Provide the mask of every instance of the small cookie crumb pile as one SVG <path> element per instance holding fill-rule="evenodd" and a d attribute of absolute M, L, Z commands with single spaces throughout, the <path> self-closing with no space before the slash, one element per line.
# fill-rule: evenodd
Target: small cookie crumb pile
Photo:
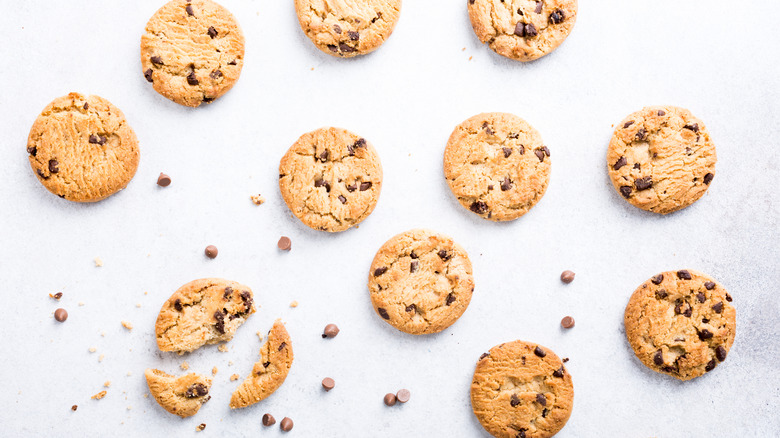
<path fill-rule="evenodd" d="M 251 201 L 256 205 L 261 205 L 265 202 L 265 198 L 262 195 L 258 194 L 256 195 L 254 195 L 250 196 Z"/>

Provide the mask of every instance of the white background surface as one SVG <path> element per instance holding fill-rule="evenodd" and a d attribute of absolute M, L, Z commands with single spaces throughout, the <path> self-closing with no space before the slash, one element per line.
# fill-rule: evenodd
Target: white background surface
<path fill-rule="evenodd" d="M 780 2 L 581 0 L 578 22 L 570 38 L 555 53 L 529 65 L 505 60 L 481 45 L 471 31 L 464 0 L 406 0 L 396 32 L 378 52 L 355 60 L 335 59 L 316 50 L 299 28 L 291 0 L 221 0 L 241 23 L 247 40 L 246 65 L 235 89 L 210 106 L 189 110 L 160 97 L 142 77 L 138 45 L 146 22 L 163 1 L 0 1 L 0 59 L 4 60 L 0 113 L 0 199 L 3 359 L 0 369 L 0 436 L 190 436 L 199 422 L 208 424 L 201 436 L 280 436 L 278 426 L 264 430 L 260 420 L 264 412 L 296 421 L 290 436 L 487 436 L 471 412 L 468 389 L 476 358 L 495 344 L 516 339 L 537 342 L 568 358 L 575 385 L 574 411 L 560 437 L 780 436 L 780 380 L 778 307 L 778 148 L 780 109 L 780 39 L 775 25 L 780 17 Z M 632 291 L 652 274 L 684 268 L 706 271 L 730 290 L 737 310 L 737 337 L 727 361 L 707 376 L 683 383 L 648 370 L 634 357 L 622 330 L 623 309 Z M 137 175 L 126 190 L 96 205 L 79 205 L 54 197 L 37 182 L 24 152 L 28 130 L 45 104 L 71 91 L 102 95 L 123 110 L 140 141 L 141 159 Z M 605 172 L 605 152 L 613 127 L 628 114 L 652 103 L 684 105 L 705 121 L 718 148 L 718 172 L 707 195 L 689 209 L 662 218 L 629 206 L 613 189 Z M 552 153 L 552 179 L 545 198 L 525 217 L 504 225 L 484 221 L 459 206 L 442 177 L 441 157 L 453 126 L 482 111 L 510 111 L 528 120 L 541 132 Z M 398 332 L 374 315 L 366 288 L 367 271 L 376 249 L 391 236 L 413 227 L 428 227 L 453 236 L 471 254 L 477 287 L 469 309 L 453 327 L 435 336 L 415 337 Z M 325 125 L 343 126 L 369 139 L 379 151 L 385 172 L 384 188 L 376 210 L 360 227 L 334 236 L 310 230 L 291 217 L 277 190 L 277 161 L 300 134 Z M 182 357 L 157 351 L 153 326 L 161 303 L 183 283 L 212 275 L 250 284 L 261 308 L 238 332 L 225 354 L 212 345 Z M 271 398 L 247 409 L 230 412 L 231 374 L 247 375 L 258 356 L 259 338 L 279 316 L 287 322 L 297 358 L 286 382 Z M 210 400 L 195 417 L 183 420 L 162 410 L 147 393 L 143 370 L 150 366 L 177 373 L 183 359 L 198 373 L 219 366 Z M 384 393 L 410 388 L 411 402 L 390 409 L 381 404 Z M 336 339 L 322 340 L 321 329 L 333 321 L 343 330 Z M 281 234 L 293 238 L 292 252 L 279 253 L 275 243 Z M 577 272 L 576 281 L 566 287 L 557 278 L 564 268 Z M 62 305 L 71 315 L 65 324 L 55 323 L 51 313 Z M 161 170 L 172 176 L 173 184 L 164 190 L 154 184 Z M 576 318 L 576 328 L 563 332 L 558 323 L 568 313 Z M 324 394 L 319 381 L 328 375 L 336 380 L 336 389 Z M 208 261 L 202 251 L 210 243 L 219 247 L 219 258 Z M 102 401 L 89 400 L 109 380 L 113 383 Z M 261 192 L 269 202 L 257 208 L 248 198 Z M 60 304 L 47 296 L 58 291 L 65 293 Z M 136 326 L 129 332 L 119 324 L 124 319 Z"/>

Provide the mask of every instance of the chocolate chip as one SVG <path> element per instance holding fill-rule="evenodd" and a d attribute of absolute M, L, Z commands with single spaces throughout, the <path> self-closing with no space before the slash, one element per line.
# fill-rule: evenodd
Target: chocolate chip
<path fill-rule="evenodd" d="M 681 270 L 676 272 L 679 279 L 687 280 L 691 280 L 692 277 L 689 271 L 687 270 Z"/>
<path fill-rule="evenodd" d="M 206 424 L 205 423 L 200 423 L 196 428 L 198 431 L 202 431 L 206 428 Z"/>
<path fill-rule="evenodd" d="M 667 113 L 663 110 L 658 110 L 657 115 L 659 116 L 663 116 Z"/>
<path fill-rule="evenodd" d="M 161 57 L 159 56 L 152 56 L 151 55 L 150 60 L 154 65 L 164 65 L 164 63 Z"/>
<path fill-rule="evenodd" d="M 703 318 L 702 321 L 702 323 L 709 323 L 709 319 L 705 318 Z"/>
<path fill-rule="evenodd" d="M 27 150 L 28 154 L 32 155 L 34 158 L 37 154 L 37 147 L 33 146 L 32 147 L 28 147 Z"/>
<path fill-rule="evenodd" d="M 628 198 L 631 194 L 633 190 L 631 186 L 621 186 L 619 190 L 622 196 L 626 198 Z"/>
<path fill-rule="evenodd" d="M 416 312 L 416 305 L 414 304 L 412 304 L 407 306 L 406 305 L 405 310 L 407 312 Z"/>
<path fill-rule="evenodd" d="M 194 14 L 192 6 L 189 3 L 185 8 L 186 13 L 190 16 L 194 16 Z"/>
<path fill-rule="evenodd" d="M 520 154 L 523 155 L 524 155 L 524 153 L 525 149 L 523 145 L 519 145 L 518 148 Z"/>
<path fill-rule="evenodd" d="M 544 160 L 545 155 L 543 151 L 541 149 L 537 149 L 536 151 L 535 149 L 535 154 L 542 163 Z"/>
<path fill-rule="evenodd" d="M 717 363 L 715 359 L 713 359 L 709 361 L 705 367 L 705 371 L 708 372 L 713 370 L 717 365 Z"/>
<path fill-rule="evenodd" d="M 267 426 L 265 427 L 271 426 L 276 423 L 276 421 L 274 417 L 269 413 L 265 413 L 262 417 L 262 422 L 263 426 Z"/>
<path fill-rule="evenodd" d="M 324 329 L 322 336 L 322 338 L 333 338 L 337 336 L 340 331 L 337 325 L 330 323 L 332 324 L 327 324 Z"/>
<path fill-rule="evenodd" d="M 78 406 L 77 405 L 73 405 L 71 408 L 72 411 L 76 411 L 78 408 Z"/>
<path fill-rule="evenodd" d="M 328 160 L 329 156 L 329 151 L 327 150 L 325 150 L 319 154 L 318 157 L 321 162 L 325 162 Z"/>
<path fill-rule="evenodd" d="M 446 299 L 446 305 L 449 306 L 454 302 L 456 301 L 456 297 L 455 297 L 454 293 L 449 293 Z"/>
<path fill-rule="evenodd" d="M 338 47 L 336 45 L 330 44 L 326 47 L 331 51 L 335 53 L 339 52 L 338 51 Z"/>
<path fill-rule="evenodd" d="M 63 322 L 67 320 L 68 316 L 68 312 L 64 309 L 63 308 L 59 308 L 55 310 L 54 315 L 55 320 L 59 322 Z"/>
<path fill-rule="evenodd" d="M 704 341 L 705 340 L 710 339 L 714 336 L 713 333 L 706 329 L 702 329 L 698 334 L 700 340 Z"/>
<path fill-rule="evenodd" d="M 174 309 L 180 312 L 183 310 L 183 307 L 180 299 L 176 299 L 174 303 Z"/>
<path fill-rule="evenodd" d="M 377 308 L 378 313 L 379 313 L 382 318 L 388 320 L 390 319 L 389 315 L 385 309 L 383 308 Z"/>
<path fill-rule="evenodd" d="M 661 349 L 658 349 L 655 354 L 654 353 L 653 360 L 655 365 L 660 366 L 664 364 L 663 353 Z"/>
<path fill-rule="evenodd" d="M 361 182 L 360 187 L 360 192 L 368 190 L 372 187 L 372 182 L 368 181 L 366 182 Z"/>
<path fill-rule="evenodd" d="M 289 237 L 285 236 L 281 236 L 277 243 L 277 246 L 279 250 L 288 251 L 291 249 L 291 240 Z"/>
<path fill-rule="evenodd" d="M 685 129 L 687 129 L 698 133 L 699 131 L 699 127 L 698 123 L 694 123 L 692 124 L 688 124 L 683 127 Z"/>
<path fill-rule="evenodd" d="M 484 353 L 480 355 L 479 360 L 481 360 L 487 357 L 489 357 L 489 353 Z"/>
<path fill-rule="evenodd" d="M 47 176 L 43 173 L 42 169 L 37 169 L 36 171 L 39 176 L 43 179 L 45 180 L 49 179 L 49 176 Z"/>
<path fill-rule="evenodd" d="M 350 193 L 355 191 L 357 189 L 357 185 L 355 184 L 351 184 L 353 185 L 347 185 L 346 188 Z"/>
<path fill-rule="evenodd" d="M 381 12 L 377 12 L 377 16 L 371 19 L 371 21 L 372 25 L 374 23 L 383 16 Z"/>
<path fill-rule="evenodd" d="M 223 77 L 223 73 L 218 69 L 214 70 L 209 74 L 209 75 L 211 79 L 216 80 Z"/>
<path fill-rule="evenodd" d="M 188 85 L 195 86 L 199 84 L 199 80 L 197 79 L 194 71 L 192 71 L 188 74 L 187 79 Z"/>
<path fill-rule="evenodd" d="M 383 400 L 385 405 L 389 406 L 393 406 L 397 403 L 397 398 L 395 394 L 389 393 L 385 395 Z"/>
<path fill-rule="evenodd" d="M 718 361 L 722 362 L 726 360 L 727 354 L 727 350 L 721 345 L 716 348 L 715 353 L 718 360 Z"/>
<path fill-rule="evenodd" d="M 542 146 L 541 149 L 545 154 L 548 157 L 550 157 L 550 151 L 548 147 L 546 146 Z"/>
<path fill-rule="evenodd" d="M 88 110 L 89 109 L 89 105 L 86 101 L 83 106 L 84 111 L 85 110 Z"/>
<path fill-rule="evenodd" d="M 540 393 L 537 393 L 536 398 L 537 403 L 538 403 L 543 406 L 546 406 L 547 402 L 547 400 L 544 394 Z"/>
<path fill-rule="evenodd" d="M 359 39 L 359 33 L 355 31 L 348 31 L 347 33 L 351 41 L 358 41 Z"/>
<path fill-rule="evenodd" d="M 340 34 L 342 33 L 342 29 L 341 28 L 338 24 L 334 24 L 333 27 L 333 29 L 336 34 Z"/>
<path fill-rule="evenodd" d="M 58 292 L 53 295 L 53 297 L 54 299 L 59 300 L 62 298 L 63 294 L 62 292 Z"/>
<path fill-rule="evenodd" d="M 378 267 L 380 268 L 376 268 L 373 275 L 376 277 L 383 275 L 388 269 L 387 267 Z"/>
<path fill-rule="evenodd" d="M 504 155 L 504 157 L 507 158 L 511 155 L 512 151 L 512 149 L 508 147 L 504 147 L 502 148 Z"/>
<path fill-rule="evenodd" d="M 264 368 L 266 368 L 270 365 L 270 361 L 266 361 L 268 362 L 263 363 Z"/>
<path fill-rule="evenodd" d="M 538 35 L 538 31 L 533 23 L 527 23 L 524 27 L 525 38 L 526 37 L 534 37 Z"/>
<path fill-rule="evenodd" d="M 236 60 L 231 60 L 233 61 L 228 62 L 228 65 L 233 65 L 233 66 L 237 65 L 237 64 Z"/>
<path fill-rule="evenodd" d="M 279 345 L 278 350 L 278 351 L 282 351 L 286 346 L 286 342 L 283 342 Z"/>
<path fill-rule="evenodd" d="M 294 424 L 292 420 L 288 417 L 285 417 L 281 420 L 280 425 L 280 429 L 285 432 L 288 432 L 293 429 Z"/>
<path fill-rule="evenodd" d="M 158 175 L 157 185 L 162 187 L 166 187 L 170 185 L 172 181 L 170 177 L 164 173 L 160 173 L 159 177 Z"/>
<path fill-rule="evenodd" d="M 471 204 L 470 209 L 471 211 L 476 213 L 479 214 L 483 214 L 487 212 L 488 210 L 488 206 L 485 202 L 481 201 L 476 201 Z"/>
<path fill-rule="evenodd" d="M 699 292 L 696 296 L 697 300 L 701 303 L 704 303 L 706 299 L 706 297 L 704 293 Z"/>
<path fill-rule="evenodd" d="M 536 3 L 535 12 L 536 14 L 540 14 L 542 12 L 543 6 L 543 1 L 537 1 Z"/>
<path fill-rule="evenodd" d="M 208 388 L 202 384 L 197 383 L 192 385 L 186 390 L 185 395 L 188 398 L 195 398 L 204 396 L 208 394 Z"/>
<path fill-rule="evenodd" d="M 651 282 L 654 284 L 658 285 L 662 282 L 664 278 L 663 274 L 659 274 L 653 277 L 652 276 Z"/>
<path fill-rule="evenodd" d="M 624 129 L 629 127 L 635 123 L 634 121 L 629 121 L 627 122 L 623 125 L 623 127 Z"/>
<path fill-rule="evenodd" d="M 397 401 L 401 403 L 405 403 L 409 401 L 410 399 L 410 391 L 407 389 L 402 389 L 398 391 L 396 395 Z"/>
<path fill-rule="evenodd" d="M 668 293 L 664 290 L 660 290 L 655 292 L 655 294 L 658 299 L 665 299 L 668 295 Z"/>
<path fill-rule="evenodd" d="M 147 81 L 151 83 L 152 81 L 153 83 L 153 78 L 152 76 L 153 72 L 151 68 L 149 69 L 148 69 L 144 72 L 144 76 Z"/>
<path fill-rule="evenodd" d="M 339 195 L 338 197 L 339 201 L 343 204 L 346 204 L 347 200 L 343 195 Z"/>
<path fill-rule="evenodd" d="M 723 302 L 718 302 L 712 306 L 712 309 L 715 313 L 720 314 L 722 313 L 723 309 Z"/>
<path fill-rule="evenodd" d="M 647 135 L 647 132 L 645 128 L 640 128 L 636 134 L 636 136 L 635 137 L 640 140 L 642 140 L 646 139 Z"/>
<path fill-rule="evenodd" d="M 501 185 L 500 186 L 502 191 L 507 191 L 511 189 L 513 185 L 512 184 L 511 180 L 507 177 L 505 177 L 501 183 Z"/>
<path fill-rule="evenodd" d="M 245 290 L 240 293 L 240 295 L 243 304 L 245 308 L 245 312 L 249 313 L 251 310 L 253 302 L 252 294 L 248 291 Z M 226 289 L 226 294 L 227 292 L 227 287 Z"/>
<path fill-rule="evenodd" d="M 410 258 L 414 259 L 418 259 L 419 256 L 412 250 L 411 252 L 410 250 Z"/>
<path fill-rule="evenodd" d="M 214 39 L 218 34 L 217 30 L 212 26 L 210 26 L 207 31 L 207 32 L 210 37 L 210 38 Z"/>
<path fill-rule="evenodd" d="M 55 174 L 59 172 L 58 161 L 53 159 L 50 159 L 48 163 L 48 168 L 50 173 Z"/>
<path fill-rule="evenodd" d="M 221 310 L 217 310 L 213 315 L 216 321 L 215 325 L 215 329 L 220 333 L 223 334 L 225 333 L 224 320 L 224 315 Z"/>
<path fill-rule="evenodd" d="M 553 372 L 553 376 L 559 378 L 563 377 L 564 375 L 564 369 L 563 364 L 561 367 Z"/>
<path fill-rule="evenodd" d="M 550 14 L 549 21 L 553 24 L 559 24 L 565 20 L 565 14 L 561 9 L 557 9 Z"/>
<path fill-rule="evenodd" d="M 206 97 L 204 96 L 202 100 L 202 102 L 206 103 L 210 103 L 214 101 L 215 98 L 211 97 Z"/>
<path fill-rule="evenodd" d="M 708 290 L 712 290 L 716 285 L 714 282 L 708 281 L 704 283 L 705 288 Z"/>
<path fill-rule="evenodd" d="M 447 261 L 452 258 L 452 254 L 448 253 L 447 251 L 442 249 L 443 250 L 438 251 L 437 255 L 442 259 L 442 260 Z"/>
<path fill-rule="evenodd" d="M 329 391 L 335 387 L 335 380 L 329 377 L 327 377 L 322 380 L 322 386 L 325 391 Z"/>
<path fill-rule="evenodd" d="M 545 357 L 546 356 L 546 352 L 540 346 L 536 346 L 534 350 L 534 354 L 541 358 Z"/>
<path fill-rule="evenodd" d="M 320 178 L 314 181 L 314 186 L 317 187 L 324 187 L 326 188 L 326 192 L 329 192 L 330 190 L 330 184 L 326 181 Z"/>
<path fill-rule="evenodd" d="M 520 21 L 516 23 L 516 26 L 514 32 L 515 35 L 520 37 L 524 37 L 525 35 L 525 27 L 524 22 Z"/>
<path fill-rule="evenodd" d="M 619 170 L 619 169 L 627 164 L 627 160 L 626 158 L 621 156 L 619 160 L 613 165 L 613 170 Z"/>
<path fill-rule="evenodd" d="M 103 145 L 107 142 L 107 137 L 102 135 L 91 134 L 88 139 L 88 142 L 92 144 L 96 144 Z"/>
<path fill-rule="evenodd" d="M 728 302 L 732 302 L 732 296 L 731 298 L 730 294 L 726 293 L 726 299 Z"/>
<path fill-rule="evenodd" d="M 575 323 L 574 318 L 570 316 L 565 316 L 561 321 L 561 326 L 566 329 L 570 329 L 574 327 Z"/>
<path fill-rule="evenodd" d="M 569 284 L 574 281 L 575 275 L 576 275 L 573 271 L 569 270 L 566 270 L 561 273 L 560 278 L 561 281 L 566 284 Z"/>
<path fill-rule="evenodd" d="M 639 178 L 635 180 L 635 186 L 638 192 L 639 191 L 646 190 L 652 187 L 653 185 L 652 176 L 648 176 L 643 178 Z"/>
<path fill-rule="evenodd" d="M 513 407 L 515 407 L 521 403 L 521 401 L 517 395 L 518 394 L 512 394 L 511 398 L 510 399 L 510 405 Z"/>
<path fill-rule="evenodd" d="M 640 163 L 636 163 L 633 165 L 633 169 L 641 170 L 641 165 Z"/>
<path fill-rule="evenodd" d="M 339 50 L 344 53 L 351 53 L 356 51 L 356 49 L 350 46 L 345 43 L 339 43 Z"/>
<path fill-rule="evenodd" d="M 419 261 L 417 260 L 412 260 L 410 264 L 410 273 L 412 273 L 416 272 L 419 268 Z"/>
<path fill-rule="evenodd" d="M 708 185 L 711 183 L 714 178 L 714 174 L 710 173 L 708 173 L 704 176 L 703 181 L 704 183 Z"/>
<path fill-rule="evenodd" d="M 212 259 L 216 258 L 218 254 L 218 250 L 216 246 L 212 245 L 208 245 L 205 249 L 205 254 L 208 258 Z"/>

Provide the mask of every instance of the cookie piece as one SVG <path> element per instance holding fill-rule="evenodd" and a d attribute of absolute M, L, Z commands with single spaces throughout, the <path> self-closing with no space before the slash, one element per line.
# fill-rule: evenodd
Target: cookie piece
<path fill-rule="evenodd" d="M 610 142 L 607 155 L 607 168 L 614 187 L 629 203 L 644 210 L 662 214 L 670 213 L 689 206 L 704 195 L 714 177 L 717 158 L 715 147 L 703 122 L 692 115 L 688 110 L 672 106 L 656 106 L 645 108 L 630 115 L 618 125 Z"/>
<path fill-rule="evenodd" d="M 137 171 L 139 159 L 139 150 L 137 138 L 122 112 L 107 100 L 95 95 L 87 96 L 77 93 L 70 93 L 51 102 L 36 119 L 28 135 L 27 150 L 30 163 L 40 182 L 51 192 L 67 200 L 78 202 L 94 202 L 102 200 L 126 187 Z"/>
<path fill-rule="evenodd" d="M 295 0 L 295 7 L 301 28 L 318 49 L 333 56 L 340 57 L 352 57 L 369 53 L 377 49 L 392 33 L 400 14 L 402 0 L 365 0 L 354 2 L 319 0 Z"/>
<path fill-rule="evenodd" d="M 416 335 L 440 332 L 454 323 L 464 312 L 469 305 L 474 287 L 471 263 L 465 250 L 449 237 L 429 230 L 416 229 L 399 234 L 387 241 L 378 251 L 372 263 L 369 274 L 368 287 L 373 306 L 380 317 L 398 330 Z"/>
<path fill-rule="evenodd" d="M 239 78 L 243 64 L 245 41 L 239 24 L 228 10 L 211 0 L 173 0 L 160 8 L 149 20 L 141 40 L 141 58 L 143 75 L 159 94 L 179 104 L 197 108 L 203 102 L 210 103 L 230 90 Z"/>
<path fill-rule="evenodd" d="M 170 375 L 158 369 L 146 369 L 145 375 L 150 392 L 161 407 L 167 411 L 183 418 L 195 415 L 204 403 L 211 399 L 209 392 L 212 382 L 211 378 L 194 373 L 181 376 Z"/>
<path fill-rule="evenodd" d="M 631 297 L 625 311 L 624 320 L 626 335 L 637 357 L 650 369 L 673 376 L 681 380 L 688 380 L 709 372 L 726 359 L 735 337 L 735 309 L 730 303 L 732 299 L 725 289 L 707 275 L 690 270 L 664 272 L 653 277 L 638 287 Z"/>
<path fill-rule="evenodd" d="M 468 0 L 469 15 L 473 29 L 480 41 L 488 44 L 491 49 L 502 56 L 524 62 L 535 60 L 555 50 L 570 34 L 575 24 L 577 15 L 577 0 Z"/>
<path fill-rule="evenodd" d="M 381 191 L 383 174 L 379 157 L 372 145 L 363 138 L 344 129 L 330 127 L 319 129 L 302 135 L 289 149 L 281 160 L 279 168 L 279 185 L 283 199 L 294 215 L 310 228 L 331 232 L 343 231 L 363 221 L 374 210 Z"/>
<path fill-rule="evenodd" d="M 464 207 L 484 218 L 496 221 L 516 220 L 530 210 L 543 196 L 549 183 L 551 163 L 549 148 L 544 145 L 538 131 L 520 117 L 506 113 L 484 113 L 472 117 L 457 126 L 449 138 L 444 154 L 444 175 L 453 193 Z"/>
<path fill-rule="evenodd" d="M 487 353 L 482 354 L 477 363 L 471 386 L 471 401 L 473 411 L 484 428 L 494 437 L 521 438 L 533 438 L 552 437 L 564 427 L 570 416 L 573 406 L 573 384 L 571 376 L 555 353 L 548 349 L 539 345 L 518 340 L 496 346 Z"/>
<path fill-rule="evenodd" d="M 281 321 L 277 320 L 269 331 L 267 339 L 260 350 L 261 360 L 255 363 L 251 374 L 232 394 L 230 404 L 231 409 L 246 407 L 256 403 L 268 397 L 280 387 L 285 380 L 293 362 L 293 351 L 289 335 Z"/>
<path fill-rule="evenodd" d="M 190 352 L 202 346 L 231 340 L 236 331 L 255 310 L 252 291 L 249 287 L 233 281 L 215 278 L 195 280 L 180 287 L 163 305 L 158 316 L 155 328 L 158 347 L 163 351 Z"/>

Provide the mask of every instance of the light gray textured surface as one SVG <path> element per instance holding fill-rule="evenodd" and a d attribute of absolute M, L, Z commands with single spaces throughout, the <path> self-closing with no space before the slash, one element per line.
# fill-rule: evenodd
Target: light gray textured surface
<path fill-rule="evenodd" d="M 236 87 L 216 103 L 193 111 L 159 97 L 141 76 L 138 45 L 145 23 L 162 1 L 0 1 L 1 57 L 4 61 L 0 114 L 0 222 L 4 360 L 0 368 L 1 435 L 15 436 L 190 436 L 199 422 L 208 424 L 201 436 L 280 436 L 278 426 L 264 431 L 259 420 L 264 412 L 295 419 L 292 436 L 486 436 L 470 410 L 469 386 L 475 360 L 493 345 L 518 338 L 541 343 L 567 358 L 575 386 L 574 412 L 560 437 L 780 436 L 780 380 L 777 282 L 780 275 L 778 177 L 780 98 L 780 2 L 756 0 L 740 5 L 722 0 L 631 2 L 615 0 L 581 1 L 578 22 L 571 37 L 552 55 L 527 65 L 499 58 L 472 35 L 464 0 L 406 0 L 396 32 L 378 52 L 356 60 L 339 60 L 318 52 L 300 31 L 291 0 L 221 1 L 238 17 L 247 38 L 246 66 Z M 683 383 L 649 371 L 636 360 L 623 334 L 622 312 L 632 290 L 656 272 L 685 267 L 714 275 L 736 299 L 737 338 L 727 361 L 707 376 Z M 141 142 L 141 165 L 127 190 L 95 205 L 77 205 L 54 197 L 38 183 L 27 162 L 25 146 L 29 126 L 46 103 L 71 91 L 102 95 L 123 110 Z M 708 194 L 688 209 L 663 218 L 628 206 L 611 187 L 603 162 L 613 125 L 630 113 L 652 103 L 685 106 L 705 121 L 718 148 L 717 174 Z M 552 153 L 552 180 L 546 196 L 528 215 L 512 223 L 487 223 L 459 206 L 443 181 L 441 159 L 446 141 L 455 124 L 481 111 L 509 111 L 529 120 L 542 134 Z M 456 325 L 436 336 L 414 337 L 397 332 L 373 314 L 366 288 L 367 271 L 376 249 L 390 236 L 413 227 L 429 227 L 453 236 L 472 256 L 477 287 L 470 307 Z M 326 124 L 348 128 L 374 142 L 384 164 L 385 185 L 375 213 L 358 228 L 335 236 L 309 230 L 289 214 L 277 190 L 277 161 L 300 134 Z M 210 346 L 183 357 L 157 351 L 153 329 L 159 307 L 176 288 L 194 278 L 223 276 L 252 286 L 261 309 L 238 332 L 225 354 Z M 287 322 L 297 357 L 287 381 L 269 400 L 233 413 L 228 407 L 233 372 L 245 377 L 258 357 L 257 331 L 265 332 L 279 316 Z M 193 418 L 182 420 L 165 412 L 149 397 L 143 376 L 146 366 L 176 372 L 184 359 L 194 371 L 206 373 L 218 365 L 211 401 Z M 410 388 L 411 402 L 391 409 L 381 404 L 384 393 Z M 343 330 L 335 340 L 320 339 L 321 329 L 333 321 Z M 281 234 L 292 236 L 293 251 L 280 254 L 275 243 Z M 564 268 L 578 272 L 575 282 L 565 287 L 557 278 Z M 55 323 L 51 314 L 60 305 L 71 313 L 66 324 Z M 563 333 L 558 323 L 567 313 L 576 317 L 576 328 Z M 161 170 L 174 179 L 166 190 L 154 185 Z M 333 392 L 321 392 L 320 380 L 329 375 L 337 381 Z M 219 258 L 207 261 L 202 252 L 209 243 L 219 247 Z M 109 380 L 111 385 L 104 400 L 89 400 Z M 258 208 L 248 199 L 261 192 L 269 201 Z M 59 304 L 47 296 L 59 290 L 65 295 Z M 129 332 L 119 324 L 124 319 L 136 326 Z"/>

